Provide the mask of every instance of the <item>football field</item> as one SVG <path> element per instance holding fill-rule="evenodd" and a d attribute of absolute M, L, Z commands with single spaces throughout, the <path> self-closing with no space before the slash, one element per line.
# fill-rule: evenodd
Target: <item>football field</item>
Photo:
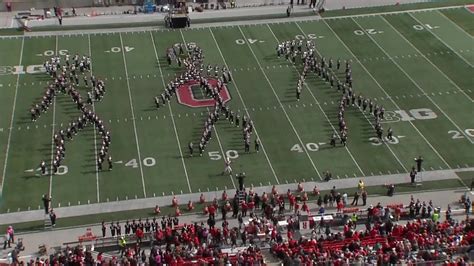
<path fill-rule="evenodd" d="M 0 156 L 1 186 L 0 213 L 38 209 L 43 194 L 52 194 L 54 207 L 215 190 L 234 189 L 238 180 L 221 175 L 224 168 L 223 157 L 231 157 L 234 173 L 246 172 L 246 184 L 258 186 L 322 180 L 329 169 L 334 178 L 365 177 L 409 172 L 414 163 L 413 158 L 421 155 L 424 159 L 423 167 L 426 171 L 474 167 L 474 14 L 464 7 L 447 9 L 335 18 L 321 20 L 236 26 L 203 27 L 184 30 L 161 30 L 112 33 L 85 33 L 31 37 L 5 37 L 0 40 Z M 33 103 L 38 102 L 51 78 L 42 71 L 41 64 L 52 56 L 67 54 L 91 55 L 93 74 L 105 81 L 107 92 L 102 101 L 94 103 L 94 108 L 112 134 L 110 153 L 114 162 L 114 170 L 97 171 L 96 157 L 101 139 L 90 124 L 67 144 L 66 158 L 57 175 L 40 175 L 38 164 L 44 159 L 49 165 L 54 147 L 52 140 L 53 133 L 66 127 L 81 114 L 67 95 L 59 94 L 52 107 L 35 122 L 31 121 L 29 111 Z M 250 152 L 245 154 L 241 129 L 223 119 L 218 122 L 203 156 L 189 156 L 188 142 L 198 143 L 208 111 L 205 107 L 196 108 L 180 104 L 174 95 L 170 103 L 157 109 L 153 98 L 162 93 L 165 85 L 185 69 L 174 64 L 168 66 L 165 49 L 182 42 L 194 43 L 204 50 L 205 64 L 225 66 L 232 71 L 233 81 L 227 85 L 231 98 L 228 104 L 233 111 L 249 116 L 255 125 Z M 330 137 L 338 128 L 338 103 L 342 94 L 313 73 L 308 74 L 300 102 L 296 100 L 296 83 L 303 68 L 275 55 L 278 42 L 295 39 L 314 40 L 319 54 L 328 59 L 351 60 L 355 91 L 383 106 L 387 112 L 382 127 L 393 129 L 395 138 L 390 141 L 378 142 L 373 127 L 373 116 L 354 107 L 347 107 L 345 115 L 349 130 L 348 146 L 329 146 Z M 256 137 L 262 142 L 260 152 L 255 152 L 253 142 Z M 203 99 L 199 92 L 190 90 L 192 98 Z M 79 88 L 85 99 L 86 89 L 82 82 Z M 337 74 L 340 79 L 344 78 L 343 66 Z"/>

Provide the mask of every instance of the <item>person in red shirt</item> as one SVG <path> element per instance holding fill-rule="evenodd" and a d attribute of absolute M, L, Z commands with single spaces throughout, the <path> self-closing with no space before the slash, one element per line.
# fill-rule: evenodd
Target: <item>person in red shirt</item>
<path fill-rule="evenodd" d="M 288 230 L 287 234 L 287 238 L 290 240 L 293 239 L 293 234 L 291 230 Z"/>
<path fill-rule="evenodd" d="M 297 188 L 298 192 L 302 192 L 304 190 L 303 186 L 301 182 L 299 182 L 297 186 Z"/>
<path fill-rule="evenodd" d="M 179 206 L 176 206 L 175 211 L 175 216 L 177 217 L 181 215 L 181 210 L 180 212 Z"/>
<path fill-rule="evenodd" d="M 176 196 L 173 196 L 172 202 L 172 206 L 174 207 L 178 206 L 178 198 L 177 200 Z"/>
<path fill-rule="evenodd" d="M 302 199 L 300 200 L 304 201 L 308 201 L 308 197 L 307 192 L 304 192 L 302 196 Z"/>
<path fill-rule="evenodd" d="M 337 204 L 337 212 L 342 212 L 344 207 L 344 204 L 341 199 Z"/>
<path fill-rule="evenodd" d="M 222 194 L 222 199 L 223 201 L 227 201 L 228 197 L 228 196 L 225 190 L 224 190 Z"/>
<path fill-rule="evenodd" d="M 302 211 L 307 212 L 309 212 L 309 208 L 306 202 L 307 201 L 304 201 L 302 207 Z"/>
<path fill-rule="evenodd" d="M 296 214 L 299 210 L 300 208 L 300 206 L 297 202 L 296 204 L 296 200 L 294 204 L 294 210 Z"/>
<path fill-rule="evenodd" d="M 401 208 L 397 206 L 396 206 L 394 211 L 395 213 L 395 221 L 399 221 L 401 214 Z"/>
<path fill-rule="evenodd" d="M 275 185 L 273 185 L 272 188 L 272 194 L 274 195 L 278 194 L 277 189 Z"/>
<path fill-rule="evenodd" d="M 241 204 L 242 213 L 242 217 L 245 217 L 247 214 L 247 207 L 248 207 L 245 201 L 244 200 Z"/>
<path fill-rule="evenodd" d="M 318 196 L 320 193 L 320 192 L 319 188 L 315 185 L 315 187 L 313 189 L 313 194 L 314 196 Z"/>
<path fill-rule="evenodd" d="M 141 243 L 144 236 L 144 233 L 140 227 L 138 227 L 135 233 L 137 239 L 137 243 Z"/>
<path fill-rule="evenodd" d="M 194 207 L 193 203 L 190 199 L 187 206 L 188 210 L 189 211 L 191 211 L 195 208 Z"/>
<path fill-rule="evenodd" d="M 295 209 L 294 208 L 295 202 L 296 202 L 296 198 L 292 195 L 290 193 L 289 198 L 290 211 L 291 210 Z"/>
<path fill-rule="evenodd" d="M 213 204 L 209 206 L 208 209 L 209 214 L 209 218 L 214 219 L 215 219 L 215 217 L 216 209 L 214 205 Z"/>
<path fill-rule="evenodd" d="M 155 216 L 156 215 L 157 215 L 161 213 L 161 212 L 160 208 L 157 204 L 154 209 Z"/>

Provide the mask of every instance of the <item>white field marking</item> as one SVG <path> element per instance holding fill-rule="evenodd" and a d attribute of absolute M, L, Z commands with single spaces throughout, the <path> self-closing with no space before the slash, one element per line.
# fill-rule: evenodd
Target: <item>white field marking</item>
<path fill-rule="evenodd" d="M 312 159 L 307 150 L 305 145 L 293 124 L 290 119 L 285 109 L 284 108 L 282 103 L 275 91 L 275 90 L 259 61 L 249 43 L 247 43 L 247 45 L 251 52 L 262 73 L 270 87 L 273 93 L 279 104 L 282 108 L 282 110 L 286 117 L 295 134 L 304 150 L 314 169 L 322 181 L 322 179 L 321 174 L 315 165 Z M 246 37 L 242 30 L 240 26 L 238 26 L 238 28 L 244 38 L 245 39 L 247 38 Z"/>
<path fill-rule="evenodd" d="M 443 40 L 436 34 L 430 29 L 427 26 L 426 29 L 427 30 L 436 38 L 441 42 L 453 52 L 461 59 L 472 68 L 473 68 L 473 66 L 466 58 L 462 57 L 459 53 Z M 420 24 L 423 25 L 421 21 L 414 16 L 412 14 L 408 13 L 410 17 L 411 17 Z"/>
<path fill-rule="evenodd" d="M 97 127 L 93 126 L 94 130 L 94 148 L 95 156 L 96 176 L 96 184 L 97 196 L 97 200 L 98 204 L 100 202 L 99 185 L 99 174 L 98 165 L 97 158 L 98 160 L 97 151 L 97 137 L 96 128 Z M 91 47 L 91 42 L 90 35 L 88 35 L 88 47 L 89 57 L 92 58 Z M 92 60 L 91 58 L 90 69 L 90 75 L 92 76 L 93 71 L 92 64 Z M 92 102 L 92 107 L 94 114 L 95 112 L 95 104 L 93 100 Z"/>
<path fill-rule="evenodd" d="M 401 110 L 401 109 L 398 105 L 393 99 L 375 78 L 368 70 L 360 61 L 355 55 L 352 51 L 339 37 L 329 25 L 327 23 L 327 26 L 333 33 L 336 37 L 351 54 L 354 58 L 365 71 L 372 79 L 377 85 L 384 93 L 388 99 L 392 102 L 397 109 Z M 449 168 L 451 168 L 447 162 L 438 152 L 426 138 L 421 132 L 412 122 L 413 121 L 408 121 L 412 126 L 425 141 L 429 146 L 438 156 Z M 422 96 L 418 94 L 418 98 Z"/>
<path fill-rule="evenodd" d="M 383 142 L 400 165 L 404 170 L 408 172 L 408 170 L 401 161 L 399 157 L 397 156 L 388 143 L 384 142 Z M 375 127 L 366 114 L 362 112 L 363 115 L 372 128 L 376 128 Z M 336 34 L 329 26 L 325 20 L 324 22 L 327 26 L 333 33 L 338 39 L 338 40 L 342 42 L 342 41 Z M 297 22 L 295 22 L 295 23 L 301 32 L 304 33 L 304 32 Z M 354 54 L 350 53 L 356 58 Z M 317 51 L 320 56 L 322 55 Z M 346 48 L 350 51 L 347 47 L 347 45 Z M 360 61 L 358 62 L 362 65 L 360 62 Z M 344 46 L 346 46 L 345 45 L 343 42 Z"/>
<path fill-rule="evenodd" d="M 226 155 L 224 151 L 223 147 L 218 134 L 217 128 L 213 124 L 214 131 L 215 129 L 215 133 L 222 155 L 222 159 L 223 157 L 225 161 Z M 186 41 L 184 37 L 184 35 L 181 29 L 179 31 L 184 44 L 185 44 L 186 49 L 187 51 L 187 45 Z M 232 184 L 234 188 L 235 190 L 236 188 L 236 186 L 234 181 L 232 177 L 232 174 L 230 174 L 230 179 Z M 202 88 L 200 88 L 201 93 L 203 94 Z M 209 109 L 207 106 L 206 109 L 209 113 Z"/>
<path fill-rule="evenodd" d="M 369 75 L 375 82 L 382 91 L 383 91 L 396 107 L 397 109 L 401 109 L 395 101 L 388 94 L 373 76 L 357 58 L 341 39 L 336 35 L 336 36 L 346 48 L 359 63 Z M 431 144 L 426 138 L 411 121 L 408 121 L 414 128 L 430 147 L 446 165 L 450 168 L 452 168 L 450 166 L 447 162 Z M 333 33 L 336 34 L 331 28 L 330 28 Z M 425 94 L 426 96 L 426 94 L 423 90 L 423 94 Z"/>
<path fill-rule="evenodd" d="M 133 121 L 133 126 L 135 135 L 135 139 L 136 143 L 140 170 L 143 189 L 144 196 L 146 199 L 146 190 L 145 186 L 143 170 L 141 157 L 138 137 L 135 119 L 134 110 L 131 91 L 130 85 L 126 60 L 124 49 L 123 40 L 121 33 L 119 35 L 120 37 L 121 47 L 123 59 L 126 78 L 126 81 L 129 95 L 129 99 L 131 110 Z"/>
<path fill-rule="evenodd" d="M 441 13 L 438 9 L 437 12 L 438 13 L 443 17 L 457 28 L 467 36 L 471 38 L 472 39 L 474 39 L 474 37 L 468 33 L 461 27 L 456 23 L 454 22 L 449 18 L 442 12 Z"/>
<path fill-rule="evenodd" d="M 2 178 L 0 184 L 0 198 L 2 198 L 3 190 L 3 186 L 5 181 L 6 175 L 6 171 L 9 155 L 10 144 L 11 140 L 12 130 L 10 130 L 8 136 L 6 149 L 5 156 L 5 160 L 3 169 Z M 20 74 L 17 74 L 17 78 L 16 82 L 14 98 L 11 117 L 10 126 L 8 127 L 12 128 L 15 115 L 16 103 L 18 91 L 19 84 Z M 21 65 L 23 57 L 24 39 L 22 39 L 21 49 L 20 54 L 19 65 Z"/>
<path fill-rule="evenodd" d="M 388 98 L 397 109 L 402 110 L 399 106 L 381 85 L 362 63 L 347 45 L 340 38 L 336 33 L 329 25 L 329 24 L 325 22 L 327 27 L 328 27 L 335 36 L 346 49 L 359 64 L 370 77 L 383 92 L 386 96 L 387 100 Z M 426 138 L 412 122 L 413 121 L 408 121 L 412 126 L 425 141 L 438 156 L 442 159 L 445 164 L 449 167 L 449 165 L 444 159 L 436 150 Z M 405 166 L 402 165 L 403 167 L 406 172 L 409 172 L 408 171 Z M 388 145 L 389 149 L 391 148 Z"/>
<path fill-rule="evenodd" d="M 418 49 L 407 39 L 406 39 L 404 35 L 403 35 L 390 23 L 382 16 L 381 18 L 398 34 L 409 44 L 426 60 L 435 68 L 450 82 L 463 94 L 471 101 L 472 104 L 473 100 L 468 94 L 467 94 L 452 80 L 440 69 L 431 61 Z"/>
<path fill-rule="evenodd" d="M 339 136 L 339 134 L 334 126 L 329 119 L 329 118 L 314 95 L 313 93 L 308 86 L 308 85 L 305 81 L 304 83 L 305 85 L 312 97 L 323 114 L 324 115 L 331 126 L 334 132 Z M 347 152 L 363 176 L 365 176 L 364 172 L 357 161 L 354 157 L 349 149 L 349 147 L 345 146 Z M 305 37 L 307 40 L 308 38 L 306 34 L 303 30 L 298 23 L 295 23 L 298 28 Z M 271 28 L 269 27 L 270 30 L 277 41 L 278 43 L 278 39 Z M 320 55 L 319 50 L 316 50 L 316 51 L 322 59 L 321 53 Z M 298 71 L 294 65 L 292 66 Z M 332 104 L 334 104 L 334 101 L 331 101 Z M 323 103 L 326 105 L 326 102 Z"/>
<path fill-rule="evenodd" d="M 331 122 L 329 118 L 322 108 L 320 104 L 314 95 L 309 87 L 306 82 L 303 82 L 307 89 L 310 94 L 318 106 L 320 110 L 325 117 L 328 122 L 333 130 L 337 135 L 339 135 L 337 131 Z M 345 148 L 349 155 L 350 156 L 362 175 L 365 176 L 365 174 L 355 159 L 347 146 L 345 146 Z M 269 29 L 278 44 L 280 42 L 271 28 L 267 23 L 268 30 Z M 298 70 L 294 64 L 293 66 L 296 72 L 297 72 L 299 76 L 300 74 Z M 306 38 L 307 38 L 306 33 L 304 33 L 298 25 L 298 27 Z M 320 53 L 316 50 L 318 54 Z"/>
<path fill-rule="evenodd" d="M 50 169 L 49 188 L 49 196 L 51 199 L 52 195 L 52 191 L 53 173 L 53 166 L 54 152 L 54 139 L 55 129 L 56 109 L 56 101 L 57 95 L 53 97 L 53 118 L 52 125 L 51 144 L 51 158 Z M 55 47 L 55 56 L 59 55 L 58 54 L 58 36 L 56 36 Z"/>
<path fill-rule="evenodd" d="M 461 132 L 462 132 L 472 145 L 474 142 L 464 131 L 463 132 L 460 128 L 436 103 L 436 102 L 432 100 L 432 99 L 419 85 L 396 61 L 392 60 L 393 63 L 404 73 L 406 77 L 410 79 L 410 80 L 421 92 L 425 93 L 427 98 L 432 102 L 432 104 L 436 106 L 440 112 L 442 112 L 445 117 Z M 387 55 L 389 54 L 374 40 L 372 36 L 367 35 L 377 47 Z M 361 27 L 356 20 L 352 19 L 356 24 L 359 27 Z"/>
<path fill-rule="evenodd" d="M 177 143 L 180 155 L 181 156 L 181 160 L 186 178 L 187 184 L 188 185 L 189 193 L 192 193 L 190 182 L 186 166 L 184 160 L 184 158 L 181 147 L 179 137 L 174 119 L 173 114 L 171 107 L 171 104 L 168 104 L 169 111 L 170 113 L 173 126 Z M 153 34 L 150 30 L 150 35 L 151 41 L 153 45 L 155 55 L 158 65 L 162 82 L 164 87 L 166 87 L 160 62 L 156 47 L 154 40 Z"/>
<path fill-rule="evenodd" d="M 268 154 L 267 154 L 263 143 L 263 139 L 259 137 L 259 135 L 257 131 L 256 126 L 254 126 L 254 130 L 257 138 L 260 140 L 260 144 L 263 152 L 265 156 L 271 170 L 278 185 L 280 182 L 276 173 L 269 159 Z M 221 57 L 227 69 L 230 69 L 223 55 L 219 45 L 213 33 L 211 28 L 209 28 L 209 30 L 218 50 Z M 244 108 L 245 112 L 249 118 L 250 117 L 251 117 L 246 106 L 245 102 L 244 102 L 239 90 L 237 84 L 235 80 L 233 80 L 233 83 L 236 89 L 236 91 Z"/>

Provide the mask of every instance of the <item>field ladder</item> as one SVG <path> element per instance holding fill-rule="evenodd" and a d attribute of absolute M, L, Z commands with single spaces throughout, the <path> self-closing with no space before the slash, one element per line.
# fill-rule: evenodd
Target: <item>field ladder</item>
<path fill-rule="evenodd" d="M 246 197 L 245 190 L 241 190 L 237 192 L 237 196 L 240 204 L 245 201 Z"/>
<path fill-rule="evenodd" d="M 45 214 L 44 219 L 44 230 L 50 230 L 52 229 L 52 225 L 51 220 L 49 216 L 49 214 Z"/>

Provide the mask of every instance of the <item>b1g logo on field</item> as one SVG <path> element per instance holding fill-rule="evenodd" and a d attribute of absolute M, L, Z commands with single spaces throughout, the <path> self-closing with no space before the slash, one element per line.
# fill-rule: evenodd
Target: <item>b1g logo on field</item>
<path fill-rule="evenodd" d="M 10 75 L 29 74 L 33 74 L 44 73 L 47 71 L 46 70 L 43 65 L 30 65 L 26 66 L 26 70 L 23 65 L 20 65 L 16 66 L 0 66 L 0 75 Z"/>
<path fill-rule="evenodd" d="M 177 98 L 179 103 L 186 106 L 193 107 L 213 107 L 215 104 L 215 100 L 211 98 L 206 98 L 205 92 L 200 88 L 200 82 L 196 80 L 191 80 L 178 87 L 177 92 Z M 231 98 L 230 94 L 225 84 L 219 93 L 224 103 L 228 102 Z M 209 85 L 213 87 L 217 87 L 218 80 L 210 77 L 208 80 Z"/>

